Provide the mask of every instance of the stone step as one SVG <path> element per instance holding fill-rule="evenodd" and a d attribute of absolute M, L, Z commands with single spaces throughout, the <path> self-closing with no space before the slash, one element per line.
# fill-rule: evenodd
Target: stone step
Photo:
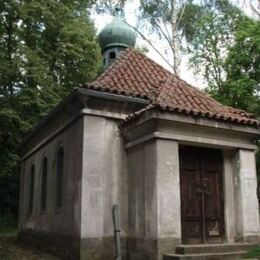
<path fill-rule="evenodd" d="M 256 246 L 256 244 L 250 243 L 227 243 L 223 244 L 208 244 L 184 245 L 180 245 L 176 247 L 175 253 L 178 254 L 194 254 L 213 253 L 235 252 L 244 251 L 248 251 L 254 247 Z"/>
<path fill-rule="evenodd" d="M 214 253 L 210 253 L 192 254 L 171 254 L 165 255 L 163 256 L 163 260 L 236 260 L 240 259 L 245 256 L 246 252 L 247 251 L 235 251 L 237 252 L 232 252 Z"/>

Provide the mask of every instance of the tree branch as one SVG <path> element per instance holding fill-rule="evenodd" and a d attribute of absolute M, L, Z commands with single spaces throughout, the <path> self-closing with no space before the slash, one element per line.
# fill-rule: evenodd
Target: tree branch
<path fill-rule="evenodd" d="M 161 27 L 159 23 L 156 23 L 156 27 L 158 28 L 160 32 L 164 37 L 168 43 L 171 49 L 172 42 L 172 40 L 173 39 L 169 38 L 168 37 L 165 33 Z"/>
<path fill-rule="evenodd" d="M 172 66 L 169 62 L 158 50 L 150 41 L 150 40 L 146 38 L 144 34 L 141 33 L 138 29 L 131 25 L 127 22 L 125 21 L 127 25 L 128 25 L 132 28 L 147 42 L 156 52 L 167 64 L 167 66 L 168 64 L 173 71 L 174 69 L 173 64 Z"/>
<path fill-rule="evenodd" d="M 183 8 L 182 8 L 180 17 L 176 23 L 176 27 L 175 30 L 177 30 L 181 21 L 182 17 L 183 17 L 186 6 L 186 2 L 185 1 Z"/>
<path fill-rule="evenodd" d="M 251 0 L 249 4 L 250 4 L 250 6 L 254 13 L 258 16 L 260 16 L 260 10 L 257 9 L 259 8 L 257 8 L 253 5 L 252 0 Z M 259 4 L 260 6 L 260 3 Z"/>
<path fill-rule="evenodd" d="M 162 22 L 164 26 L 169 39 L 171 39 L 172 38 L 167 27 L 165 22 Z"/>

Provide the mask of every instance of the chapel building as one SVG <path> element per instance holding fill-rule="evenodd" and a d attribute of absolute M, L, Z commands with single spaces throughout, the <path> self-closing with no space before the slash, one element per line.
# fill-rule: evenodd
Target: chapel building
<path fill-rule="evenodd" d="M 106 70 L 93 82 L 84 84 L 76 89 L 34 128 L 25 138 L 20 149 L 22 159 L 21 166 L 19 224 L 19 237 L 25 241 L 40 244 L 61 255 L 62 259 L 85 260 L 115 260 L 115 245 L 112 212 L 113 205 L 118 205 L 119 210 L 122 248 L 122 259 L 137 260 L 213 259 L 237 259 L 258 242 L 260 237 L 255 158 L 256 143 L 260 135 L 259 127 L 260 123 L 253 115 L 241 110 L 223 105 L 162 67 L 144 55 L 134 50 L 135 33 L 118 14 L 112 22 L 104 28 L 99 37 Z"/>

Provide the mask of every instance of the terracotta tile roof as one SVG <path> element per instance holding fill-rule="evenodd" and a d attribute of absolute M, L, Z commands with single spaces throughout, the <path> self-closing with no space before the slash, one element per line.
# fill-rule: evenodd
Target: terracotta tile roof
<path fill-rule="evenodd" d="M 260 122 L 254 118 L 254 116 L 242 110 L 232 108 L 221 104 L 209 96 L 205 93 L 190 85 L 186 82 L 162 67 L 144 55 L 129 48 L 121 54 L 119 58 L 102 74 L 93 82 L 85 85 L 84 87 L 101 91 L 135 97 L 139 97 L 149 99 L 152 103 L 147 107 L 129 116 L 128 120 L 139 115 L 149 109 L 157 107 L 163 110 L 172 111 L 180 113 L 191 114 L 195 116 L 200 116 L 242 124 L 259 126 Z"/>

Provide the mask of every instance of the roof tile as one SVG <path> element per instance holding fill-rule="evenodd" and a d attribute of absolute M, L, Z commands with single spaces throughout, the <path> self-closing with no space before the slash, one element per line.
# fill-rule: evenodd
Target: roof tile
<path fill-rule="evenodd" d="M 260 122 L 255 119 L 253 115 L 241 110 L 226 106 L 221 104 L 209 96 L 205 93 L 190 85 L 186 82 L 162 67 L 144 55 L 130 48 L 121 53 L 118 59 L 102 74 L 93 82 L 85 85 L 86 88 L 129 96 L 145 98 L 150 100 L 152 104 L 128 117 L 130 119 L 151 108 L 158 107 L 163 110 L 174 111 L 181 113 L 191 114 L 195 116 L 203 116 L 232 122 L 236 122 L 240 124 L 260 126 Z"/>

